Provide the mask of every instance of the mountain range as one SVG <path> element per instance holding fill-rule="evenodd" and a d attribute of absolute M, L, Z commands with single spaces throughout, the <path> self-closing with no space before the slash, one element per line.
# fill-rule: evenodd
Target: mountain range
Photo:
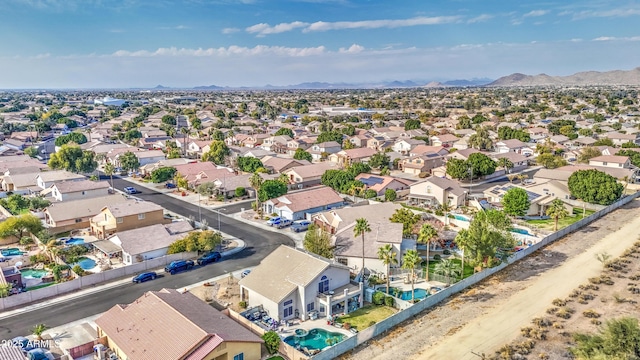
<path fill-rule="evenodd" d="M 527 75 L 519 73 L 515 73 L 498 79 L 486 85 L 492 87 L 508 87 L 521 86 L 525 87 L 536 86 L 571 86 L 606 85 L 610 86 L 621 85 L 640 85 L 640 66 L 631 70 L 617 70 L 602 72 L 592 71 L 580 72 L 567 76 L 551 76 L 546 74 L 532 75 Z"/>

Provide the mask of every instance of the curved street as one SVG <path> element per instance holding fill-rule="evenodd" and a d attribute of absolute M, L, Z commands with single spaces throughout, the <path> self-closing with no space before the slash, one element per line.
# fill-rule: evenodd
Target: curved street
<path fill-rule="evenodd" d="M 223 215 L 219 217 L 222 232 L 245 241 L 246 248 L 242 251 L 222 260 L 222 261 L 172 276 L 168 275 L 142 284 L 126 284 L 62 302 L 34 310 L 27 311 L 2 319 L 0 326 L 0 339 L 9 339 L 17 336 L 28 335 L 36 324 L 43 323 L 50 328 L 55 327 L 104 312 L 116 304 L 130 303 L 147 291 L 165 288 L 180 288 L 218 276 L 249 267 L 258 265 L 260 261 L 281 244 L 294 245 L 293 240 L 283 234 L 261 230 L 238 220 Z M 114 185 L 117 190 L 127 186 L 134 186 L 141 191 L 136 197 L 161 205 L 169 211 L 186 217 L 192 216 L 198 220 L 199 214 L 198 206 L 149 189 L 119 178 L 114 178 Z M 218 213 L 202 208 L 201 215 L 212 227 L 217 228 Z"/>

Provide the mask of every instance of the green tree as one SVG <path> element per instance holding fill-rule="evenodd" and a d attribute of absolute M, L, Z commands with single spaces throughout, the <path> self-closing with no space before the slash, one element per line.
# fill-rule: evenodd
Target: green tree
<path fill-rule="evenodd" d="M 281 342 L 281 338 L 280 337 L 276 332 L 271 330 L 263 334 L 262 337 L 265 343 L 265 347 L 266 347 L 269 354 L 274 354 L 279 351 L 278 350 Z"/>
<path fill-rule="evenodd" d="M 609 205 L 620 199 L 624 187 L 612 176 L 598 170 L 592 169 L 587 170 L 579 170 L 573 173 L 568 180 L 568 186 L 572 196 L 587 202 L 602 205 Z"/>
<path fill-rule="evenodd" d="M 497 161 L 497 166 L 498 166 L 505 170 L 506 173 L 509 173 L 509 170 L 513 168 L 514 166 L 513 162 L 507 158 L 499 158 Z"/>
<path fill-rule="evenodd" d="M 35 325 L 33 329 L 32 328 L 32 333 L 36 338 L 38 340 L 42 340 L 42 334 L 49 328 L 44 324 L 40 323 L 40 324 Z"/>
<path fill-rule="evenodd" d="M 386 270 L 386 286 L 387 294 L 391 293 L 390 292 L 390 266 L 398 263 L 397 255 L 393 248 L 391 244 L 387 243 L 379 247 L 377 253 L 378 257 L 382 262 L 385 266 Z"/>
<path fill-rule="evenodd" d="M 33 210 L 42 210 L 50 206 L 51 202 L 48 200 L 40 196 L 34 196 L 30 198 L 29 199 L 29 208 Z"/>
<path fill-rule="evenodd" d="M 279 136 L 283 135 L 288 136 L 292 138 L 295 136 L 293 130 L 289 129 L 291 128 L 282 127 L 275 132 L 274 136 Z"/>
<path fill-rule="evenodd" d="M 342 143 L 343 135 L 343 134 L 337 131 L 325 131 L 320 133 L 316 141 L 318 144 L 326 142 L 334 141 L 340 144 Z"/>
<path fill-rule="evenodd" d="M 537 164 L 541 165 L 548 169 L 552 169 L 560 167 L 567 165 L 567 162 L 561 157 L 557 155 L 554 155 L 550 153 L 541 153 L 536 159 Z"/>
<path fill-rule="evenodd" d="M 243 187 L 237 187 L 235 190 L 235 197 L 239 198 L 244 196 L 246 193 L 246 189 Z"/>
<path fill-rule="evenodd" d="M 171 179 L 175 176 L 177 170 L 173 167 L 160 167 L 152 172 L 151 175 L 151 181 L 154 183 L 161 183 L 167 181 Z"/>
<path fill-rule="evenodd" d="M 455 239 L 456 244 L 471 258 L 471 263 L 475 266 L 492 267 L 496 260 L 505 262 L 507 253 L 499 253 L 499 249 L 511 249 L 515 246 L 515 241 L 510 231 L 511 225 L 511 221 L 503 212 L 495 210 L 489 210 L 477 213 L 471 222 L 468 229 L 463 229 L 459 231 Z"/>
<path fill-rule="evenodd" d="M 10 217 L 6 220 L 0 223 L 0 237 L 3 238 L 10 236 L 15 236 L 20 239 L 27 233 L 36 234 L 43 230 L 45 228 L 39 218 L 30 214 L 25 214 L 23 215 Z"/>
<path fill-rule="evenodd" d="M 362 248 L 362 268 L 361 266 L 363 280 L 364 279 L 365 273 L 365 233 L 371 232 L 371 229 L 367 219 L 365 218 L 358 218 L 353 229 L 354 237 L 361 236 L 362 244 L 361 242 Z"/>
<path fill-rule="evenodd" d="M 326 258 L 328 259 L 332 259 L 334 255 L 334 248 L 331 243 L 331 235 L 323 229 L 318 227 L 314 224 L 311 224 L 308 229 L 305 235 L 303 243 L 304 249 L 310 252 Z"/>
<path fill-rule="evenodd" d="M 103 171 L 105 174 L 106 175 L 110 177 L 111 187 L 113 189 L 114 189 L 113 178 L 113 176 L 115 172 L 115 167 L 112 163 L 108 163 L 104 165 Z"/>
<path fill-rule="evenodd" d="M 29 201 L 30 200 L 19 194 L 13 194 L 4 199 L 0 199 L 0 204 L 13 214 L 16 215 L 25 210 L 29 208 Z"/>
<path fill-rule="evenodd" d="M 52 154 L 48 162 L 48 166 L 53 169 L 63 169 L 72 172 L 81 173 L 89 173 L 95 171 L 98 165 L 95 159 L 95 153 L 91 151 L 84 151 L 77 145 L 66 144 L 61 146 L 59 150 L 56 153 Z"/>
<path fill-rule="evenodd" d="M 459 118 L 458 119 L 458 123 L 456 126 L 457 129 L 471 129 L 472 127 L 472 122 L 470 118 L 468 116 L 464 115 Z"/>
<path fill-rule="evenodd" d="M 411 298 L 412 303 L 415 302 L 415 293 L 414 289 L 415 281 L 415 270 L 417 266 L 421 263 L 421 259 L 417 251 L 412 249 L 413 250 L 407 250 L 404 255 L 402 261 L 402 268 L 410 270 L 410 277 L 412 296 L 412 300 Z"/>
<path fill-rule="evenodd" d="M 54 143 L 57 147 L 70 143 L 74 143 L 78 145 L 83 144 L 87 142 L 87 139 L 85 135 L 79 132 L 71 132 L 71 133 L 57 137 Z"/>
<path fill-rule="evenodd" d="M 237 160 L 237 164 L 239 169 L 244 172 L 254 173 L 260 168 L 264 167 L 264 166 L 260 159 L 253 157 L 238 157 Z"/>
<path fill-rule="evenodd" d="M 588 146 L 589 147 L 584 147 L 580 150 L 580 154 L 578 157 L 578 161 L 582 163 L 588 163 L 591 158 L 597 157 L 602 155 L 602 154 L 601 150 L 596 147 Z"/>
<path fill-rule="evenodd" d="M 560 199 L 556 198 L 550 204 L 546 211 L 546 215 L 547 215 L 554 219 L 554 231 L 558 231 L 558 220 L 563 218 L 569 215 L 569 214 L 563 203 Z"/>
<path fill-rule="evenodd" d="M 355 162 L 348 166 L 347 170 L 354 178 L 360 174 L 363 173 L 368 173 L 371 171 L 371 167 L 366 163 L 359 162 Z"/>
<path fill-rule="evenodd" d="M 294 154 L 293 158 L 297 160 L 306 160 L 310 162 L 312 161 L 312 155 L 308 152 L 301 148 L 297 148 Z"/>
<path fill-rule="evenodd" d="M 468 164 L 464 160 L 452 158 L 446 163 L 446 173 L 454 179 L 459 179 L 457 180 L 463 179 L 468 177 L 470 173 Z"/>
<path fill-rule="evenodd" d="M 438 263 L 434 266 L 434 272 L 446 276 L 447 280 L 447 285 L 451 285 L 451 277 L 453 276 L 457 277 L 462 274 L 462 270 L 461 265 L 456 264 L 450 259 L 443 259 Z"/>
<path fill-rule="evenodd" d="M 437 237 L 438 234 L 436 229 L 430 224 L 423 224 L 419 232 L 417 240 L 419 241 L 417 243 L 426 244 L 427 248 L 426 263 L 426 273 L 425 277 L 428 282 L 429 279 L 429 263 L 430 257 L 429 252 L 433 242 Z"/>
<path fill-rule="evenodd" d="M 517 187 L 512 187 L 505 193 L 501 201 L 505 213 L 514 216 L 525 216 L 530 206 L 530 201 L 528 197 L 527 191 L 521 188 Z"/>
<path fill-rule="evenodd" d="M 264 181 L 264 180 L 260 175 L 260 174 L 256 172 L 248 179 L 250 186 L 254 189 L 256 196 L 256 212 L 261 214 L 260 198 L 258 195 L 261 187 Z"/>
<path fill-rule="evenodd" d="M 259 201 L 263 202 L 270 199 L 276 198 L 283 195 L 287 193 L 288 189 L 286 184 L 278 180 L 267 180 L 262 183 L 258 192 Z"/>
<path fill-rule="evenodd" d="M 473 176 L 484 176 L 489 175 L 494 173 L 497 166 L 496 162 L 490 158 L 486 155 L 481 153 L 474 153 L 469 156 L 467 162 L 467 166 L 473 168 Z"/>
<path fill-rule="evenodd" d="M 403 237 L 409 237 L 412 235 L 413 227 L 417 224 L 420 219 L 420 214 L 415 214 L 412 210 L 405 208 L 400 208 L 395 211 L 391 216 L 390 221 L 396 223 L 403 223 Z"/>
<path fill-rule="evenodd" d="M 38 152 L 37 148 L 33 146 L 31 146 L 24 149 L 24 153 L 30 157 L 32 158 L 36 158 L 39 155 Z"/>
<path fill-rule="evenodd" d="M 420 129 L 421 127 L 421 122 L 418 120 L 407 120 L 405 123 L 404 128 L 405 130 L 409 130 Z"/>
<path fill-rule="evenodd" d="M 596 334 L 589 334 L 577 333 L 573 335 L 576 345 L 575 347 L 570 348 L 571 353 L 579 360 L 595 360 L 599 359 L 603 360 L 607 359 L 616 360 L 628 360 L 640 358 L 640 327 L 638 324 L 638 319 L 630 317 L 621 317 L 623 318 L 609 320 L 605 324 Z"/>
<path fill-rule="evenodd" d="M 9 296 L 10 291 L 12 287 L 12 285 L 8 284 L 4 283 L 6 284 L 0 284 L 0 298 L 4 298 Z"/>
<path fill-rule="evenodd" d="M 140 165 L 138 157 L 132 152 L 128 151 L 121 155 L 120 155 L 118 159 L 120 166 L 124 171 L 133 172 L 137 171 L 139 169 Z"/>
<path fill-rule="evenodd" d="M 472 134 L 469 138 L 468 142 L 470 147 L 482 150 L 488 150 L 492 148 L 493 144 L 491 139 L 487 128 L 480 126 L 476 127 L 476 133 Z"/>
<path fill-rule="evenodd" d="M 371 168 L 375 168 L 380 169 L 386 166 L 389 166 L 390 161 L 390 157 L 385 153 L 383 152 L 379 152 L 373 155 L 372 155 L 368 163 Z"/>
<path fill-rule="evenodd" d="M 172 115 L 165 115 L 161 118 L 161 122 L 168 125 L 175 126 L 176 124 L 176 118 Z"/>
<path fill-rule="evenodd" d="M 210 144 L 210 148 L 208 152 L 204 153 L 202 156 L 202 161 L 208 161 L 212 162 L 216 164 L 224 164 L 226 157 L 230 155 L 230 150 L 227 146 L 224 141 L 215 140 Z"/>
<path fill-rule="evenodd" d="M 396 200 L 397 196 L 397 194 L 395 190 L 391 189 L 386 189 L 384 194 L 385 200 L 386 201 L 392 201 Z"/>

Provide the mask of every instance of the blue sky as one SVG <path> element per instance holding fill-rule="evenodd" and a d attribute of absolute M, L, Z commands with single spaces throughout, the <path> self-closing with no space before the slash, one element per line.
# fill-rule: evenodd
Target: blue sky
<path fill-rule="evenodd" d="M 486 77 L 495 78 L 517 72 L 532 74 L 568 75 L 578 71 L 628 69 L 640 66 L 640 2 L 597 0 L 531 1 L 495 0 L 162 0 L 2 0 L 0 31 L 2 38 L 0 52 L 0 88 L 99 88 L 168 86 L 183 87 L 204 85 L 235 86 L 287 85 L 313 81 L 358 83 L 397 80 L 444 80 Z"/>

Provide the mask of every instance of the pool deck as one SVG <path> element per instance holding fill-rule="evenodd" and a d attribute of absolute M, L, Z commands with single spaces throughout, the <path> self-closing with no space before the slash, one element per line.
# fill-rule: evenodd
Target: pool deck
<path fill-rule="evenodd" d="M 296 319 L 294 322 L 294 325 L 281 327 L 278 330 L 278 334 L 283 339 L 289 336 L 295 335 L 295 329 L 303 329 L 307 331 L 316 328 L 322 329 L 331 332 L 339 333 L 348 337 L 356 335 L 348 330 L 330 325 L 327 324 L 327 320 L 324 318 L 320 318 L 316 320 L 308 320 L 303 322 Z"/>

